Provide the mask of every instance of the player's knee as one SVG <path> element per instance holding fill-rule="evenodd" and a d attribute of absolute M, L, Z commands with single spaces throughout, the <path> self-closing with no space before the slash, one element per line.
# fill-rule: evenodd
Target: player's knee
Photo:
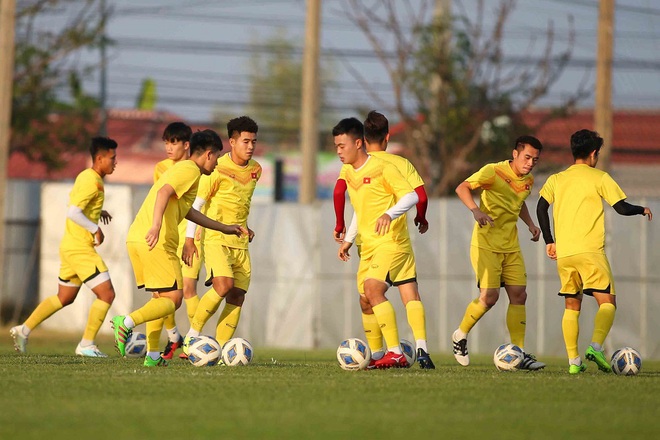
<path fill-rule="evenodd" d="M 58 295 L 58 297 L 62 305 L 62 307 L 65 307 L 73 303 L 75 299 L 75 296 L 64 295 Z"/>
<path fill-rule="evenodd" d="M 232 288 L 228 293 L 225 300 L 229 304 L 231 304 L 239 307 L 243 305 L 245 298 L 245 294 L 246 292 L 240 289 Z"/>

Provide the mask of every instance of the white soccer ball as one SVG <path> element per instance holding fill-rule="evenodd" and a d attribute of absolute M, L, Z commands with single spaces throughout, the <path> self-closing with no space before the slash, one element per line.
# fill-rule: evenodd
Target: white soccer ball
<path fill-rule="evenodd" d="M 496 368 L 501 371 L 508 371 L 515 370 L 522 361 L 524 357 L 524 353 L 522 349 L 514 344 L 509 343 L 500 345 L 496 350 L 493 358 Z"/>
<path fill-rule="evenodd" d="M 128 358 L 141 358 L 145 356 L 147 343 L 145 334 L 140 332 L 132 332 L 132 333 L 127 340 L 125 346 L 125 356 Z"/>
<path fill-rule="evenodd" d="M 225 365 L 230 366 L 246 366 L 252 361 L 254 353 L 252 345 L 246 340 L 242 338 L 232 338 L 222 347 L 222 360 Z"/>
<path fill-rule="evenodd" d="M 195 367 L 210 366 L 215 366 L 219 361 L 221 350 L 219 343 L 213 338 L 209 336 L 200 336 L 194 338 L 188 349 L 188 359 Z"/>
<path fill-rule="evenodd" d="M 400 344 L 402 351 L 408 363 L 408 367 L 412 367 L 412 366 L 416 361 L 416 347 L 409 341 L 404 339 L 400 339 Z"/>
<path fill-rule="evenodd" d="M 629 347 L 623 347 L 623 348 L 616 350 L 611 357 L 611 367 L 613 372 L 618 375 L 625 375 L 629 376 L 638 374 L 640 372 L 642 365 L 642 358 L 639 352 L 633 348 Z"/>
<path fill-rule="evenodd" d="M 340 367 L 345 370 L 353 371 L 366 369 L 370 362 L 371 358 L 371 352 L 367 344 L 361 340 L 356 338 L 350 338 L 341 342 L 337 350 L 337 357 Z"/>

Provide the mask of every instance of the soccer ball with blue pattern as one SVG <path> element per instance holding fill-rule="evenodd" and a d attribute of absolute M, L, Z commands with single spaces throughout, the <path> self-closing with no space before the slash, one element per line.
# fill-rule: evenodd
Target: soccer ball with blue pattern
<path fill-rule="evenodd" d="M 143 333 L 134 331 L 129 337 L 126 342 L 125 347 L 125 356 L 128 358 L 143 358 L 146 353 L 146 335 Z"/>
<path fill-rule="evenodd" d="M 221 350 L 219 343 L 213 338 L 209 336 L 200 336 L 194 338 L 188 349 L 188 359 L 195 367 L 210 366 L 215 366 L 219 361 Z"/>
<path fill-rule="evenodd" d="M 252 345 L 246 340 L 242 338 L 232 338 L 222 347 L 222 361 L 227 366 L 245 366 L 252 362 L 254 354 Z"/>
<path fill-rule="evenodd" d="M 350 338 L 341 342 L 337 350 L 337 357 L 340 367 L 345 370 L 353 371 L 366 369 L 371 359 L 371 352 L 367 344 L 361 340 L 356 338 Z"/>
<path fill-rule="evenodd" d="M 633 348 L 629 347 L 625 347 L 615 351 L 612 356 L 611 363 L 612 371 L 618 375 L 625 375 L 629 376 L 638 374 L 640 372 L 642 365 L 642 358 L 639 352 Z"/>
<path fill-rule="evenodd" d="M 522 361 L 524 357 L 524 353 L 522 349 L 514 344 L 509 343 L 500 345 L 496 350 L 493 358 L 496 368 L 501 371 L 508 371 L 515 370 Z"/>
<path fill-rule="evenodd" d="M 409 341 L 401 338 L 400 343 L 401 349 L 408 363 L 408 368 L 412 366 L 416 361 L 416 349 L 414 345 Z"/>

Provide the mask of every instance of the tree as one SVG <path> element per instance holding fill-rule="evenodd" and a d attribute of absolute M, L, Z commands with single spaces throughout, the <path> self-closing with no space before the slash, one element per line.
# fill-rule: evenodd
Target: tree
<path fill-rule="evenodd" d="M 386 103 L 370 90 L 367 82 L 355 72 L 357 78 L 374 99 L 404 122 L 406 143 L 410 150 L 410 158 L 425 179 L 429 193 L 434 196 L 450 194 L 458 183 L 485 162 L 502 157 L 512 149 L 513 139 L 522 133 L 532 133 L 540 127 L 525 127 L 524 113 L 545 96 L 564 70 L 571 57 L 574 34 L 571 18 L 567 47 L 556 55 L 554 48 L 554 29 L 550 21 L 545 36 L 543 52 L 520 59 L 512 59 L 504 55 L 503 38 L 507 20 L 515 5 L 515 0 L 501 0 L 495 8 L 492 30 L 487 31 L 484 21 L 487 12 L 485 0 L 477 0 L 476 20 L 472 21 L 465 14 L 453 17 L 438 8 L 432 15 L 433 6 L 441 3 L 423 0 L 415 8 L 410 0 L 384 0 L 376 3 L 357 0 L 346 0 L 344 15 L 362 30 L 389 75 L 395 98 L 393 103 Z M 587 94 L 584 81 L 576 92 L 562 101 L 548 117 L 553 118 L 566 114 Z M 394 46 L 393 51 L 388 49 L 388 43 Z"/>
<path fill-rule="evenodd" d="M 156 105 L 157 99 L 157 88 L 155 80 L 149 77 L 143 80 L 140 92 L 137 99 L 136 104 L 136 108 L 140 110 L 154 110 Z"/>
<path fill-rule="evenodd" d="M 90 66 L 77 67 L 72 57 L 81 49 L 95 47 L 100 43 L 107 16 L 100 9 L 98 0 L 75 1 L 71 0 L 35 0 L 18 3 L 16 18 L 16 39 L 14 81 L 12 104 L 12 136 L 10 144 L 10 153 L 19 152 L 36 162 L 42 162 L 50 169 L 57 169 L 65 166 L 67 153 L 87 150 L 88 138 L 98 130 L 97 111 L 99 102 L 82 91 L 80 78 L 95 68 Z M 48 28 L 42 19 L 63 13 L 71 15 L 65 25 L 56 29 Z"/>

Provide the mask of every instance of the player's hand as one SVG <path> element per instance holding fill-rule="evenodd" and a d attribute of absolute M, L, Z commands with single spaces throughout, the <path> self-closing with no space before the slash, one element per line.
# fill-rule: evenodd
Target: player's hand
<path fill-rule="evenodd" d="M 643 215 L 648 217 L 648 221 L 651 221 L 653 216 L 651 211 L 650 208 L 646 207 L 645 206 Z"/>
<path fill-rule="evenodd" d="M 109 224 L 112 219 L 112 217 L 107 211 L 103 210 L 102 210 L 100 214 L 100 219 L 102 223 L 106 225 Z"/>
<path fill-rule="evenodd" d="M 252 230 L 248 227 L 247 229 L 248 233 L 248 236 L 249 242 L 252 242 L 255 235 L 254 231 Z"/>
<path fill-rule="evenodd" d="M 535 225 L 533 225 L 529 227 L 529 230 L 532 235 L 531 241 L 538 242 L 541 234 L 541 230 Z"/>
<path fill-rule="evenodd" d="M 494 220 L 489 216 L 483 212 L 478 208 L 474 208 L 472 211 L 474 218 L 479 225 L 479 227 L 482 227 L 487 225 L 494 226 Z"/>
<path fill-rule="evenodd" d="M 244 227 L 238 224 L 230 225 L 223 224 L 223 228 L 219 231 L 221 232 L 228 235 L 237 235 L 235 236 L 241 237 L 244 235 L 249 235 L 248 230 Z"/>
<path fill-rule="evenodd" d="M 387 214 L 384 214 L 378 218 L 376 222 L 375 231 L 377 234 L 382 236 L 387 234 L 388 233 L 390 229 L 390 225 L 392 221 L 391 217 Z"/>
<path fill-rule="evenodd" d="M 546 252 L 547 256 L 553 260 L 557 260 L 556 249 L 556 245 L 555 243 L 551 243 L 546 245 Z"/>
<path fill-rule="evenodd" d="M 197 226 L 195 232 L 195 240 L 197 241 L 201 241 L 202 237 L 202 232 L 203 228 L 199 226 Z"/>
<path fill-rule="evenodd" d="M 348 252 L 352 245 L 352 243 L 348 242 L 343 242 L 340 247 L 338 253 L 338 258 L 342 261 L 347 262 L 350 258 L 349 252 Z"/>
<path fill-rule="evenodd" d="M 149 246 L 149 250 L 151 250 L 155 247 L 159 240 L 160 229 L 160 225 L 153 225 L 148 231 L 145 237 L 146 242 Z"/>
<path fill-rule="evenodd" d="M 337 226 L 336 227 L 333 232 L 333 236 L 335 241 L 340 244 L 343 243 L 346 231 L 346 230 L 345 226 L 340 228 L 341 227 Z"/>
<path fill-rule="evenodd" d="M 414 222 L 414 223 L 418 228 L 418 230 L 420 234 L 425 234 L 423 233 L 427 232 L 429 227 L 428 222 L 425 218 L 415 217 Z"/>
<path fill-rule="evenodd" d="M 98 246 L 102 244 L 104 240 L 104 235 L 100 227 L 99 227 L 95 233 L 94 236 L 94 246 Z"/>
<path fill-rule="evenodd" d="M 191 267 L 193 263 L 195 257 L 199 258 L 199 254 L 193 238 L 186 237 L 184 242 L 182 254 L 182 259 L 187 266 Z"/>

